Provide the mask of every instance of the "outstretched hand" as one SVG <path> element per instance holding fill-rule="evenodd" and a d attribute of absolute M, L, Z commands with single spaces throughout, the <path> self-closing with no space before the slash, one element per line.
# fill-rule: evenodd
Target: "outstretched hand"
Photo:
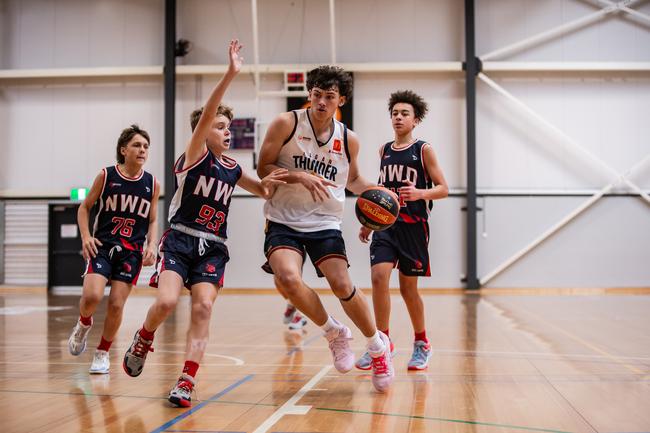
<path fill-rule="evenodd" d="M 239 43 L 239 39 L 234 39 L 230 41 L 229 48 L 229 67 L 228 72 L 236 74 L 240 71 L 243 63 L 243 57 L 241 57 L 240 52 L 243 47 L 243 45 Z"/>
<path fill-rule="evenodd" d="M 274 170 L 262 179 L 261 180 L 261 185 L 264 192 L 263 198 L 267 199 L 271 198 L 275 190 L 278 185 L 287 183 L 283 180 L 288 176 L 288 170 L 284 168 L 281 168 Z"/>
<path fill-rule="evenodd" d="M 320 202 L 325 200 L 331 196 L 330 192 L 328 187 L 334 187 L 337 185 L 331 182 L 313 174 L 303 172 L 304 175 L 300 178 L 300 183 L 311 193 L 312 197 L 315 202 Z"/>

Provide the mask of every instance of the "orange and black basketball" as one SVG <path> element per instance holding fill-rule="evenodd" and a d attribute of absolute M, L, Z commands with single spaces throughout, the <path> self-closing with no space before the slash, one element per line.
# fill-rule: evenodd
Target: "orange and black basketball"
<path fill-rule="evenodd" d="M 376 231 L 381 231 L 386 229 L 393 225 L 396 220 L 399 213 L 399 202 L 396 194 L 383 187 L 373 187 L 363 192 L 358 198 L 356 202 L 355 211 L 357 217 L 361 224 L 370 229 Z"/>

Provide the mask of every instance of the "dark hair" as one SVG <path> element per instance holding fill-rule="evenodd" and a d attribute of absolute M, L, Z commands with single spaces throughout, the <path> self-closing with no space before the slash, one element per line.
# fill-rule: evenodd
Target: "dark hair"
<path fill-rule="evenodd" d="M 125 157 L 121 153 L 121 149 L 127 146 L 128 144 L 135 135 L 138 134 L 145 138 L 148 144 L 150 144 L 150 137 L 146 130 L 140 128 L 137 124 L 133 124 L 129 127 L 124 129 L 121 133 L 119 137 L 117 142 L 116 153 L 116 159 L 119 164 L 123 164 L 125 161 Z"/>
<path fill-rule="evenodd" d="M 204 109 L 204 106 L 193 111 L 190 116 L 191 130 L 194 131 L 199 121 Z M 232 122 L 234 115 L 233 110 L 231 107 L 224 105 L 219 105 L 216 115 L 223 115 L 227 117 Z"/>
<path fill-rule="evenodd" d="M 413 107 L 415 119 L 419 121 L 423 120 L 428 111 L 428 105 L 422 97 L 415 93 L 409 90 L 405 90 L 401 91 L 397 91 L 391 94 L 388 103 L 389 113 L 392 113 L 393 107 L 398 103 L 408 103 Z"/>
<path fill-rule="evenodd" d="M 353 80 L 351 74 L 339 67 L 326 65 L 324 66 L 320 66 L 312 70 L 307 73 L 307 89 L 309 92 L 312 88 L 317 87 L 324 90 L 328 90 L 335 86 L 338 87 L 339 94 L 348 100 L 352 97 L 353 87 Z"/>

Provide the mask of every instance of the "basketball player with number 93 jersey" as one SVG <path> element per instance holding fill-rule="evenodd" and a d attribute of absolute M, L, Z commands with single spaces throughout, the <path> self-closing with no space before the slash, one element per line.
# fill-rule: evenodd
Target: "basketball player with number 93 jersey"
<path fill-rule="evenodd" d="M 236 184 L 259 197 L 268 198 L 286 174 L 286 170 L 276 170 L 261 181 L 244 172 L 238 163 L 224 154 L 229 147 L 231 138 L 229 127 L 234 115 L 230 108 L 220 104 L 227 87 L 241 69 L 242 59 L 239 54 L 242 47 L 236 39 L 229 43 L 229 69 L 212 91 L 204 107 L 194 111 L 191 116 L 192 137 L 174 167 L 176 189 L 170 201 L 169 215 L 170 229 L 163 235 L 159 245 L 156 271 L 150 284 L 158 287 L 157 299 L 148 312 L 142 327 L 135 335 L 133 342 L 124 357 L 123 368 L 128 375 L 136 377 L 142 372 L 147 354 L 151 350 L 155 331 L 175 308 L 183 286 L 191 290 L 191 320 L 187 336 L 185 363 L 181 375 L 169 394 L 168 401 L 179 407 L 189 407 L 199 365 L 207 345 L 212 307 L 219 289 L 223 286 L 225 269 L 230 254 L 226 245 L 228 211 Z"/>

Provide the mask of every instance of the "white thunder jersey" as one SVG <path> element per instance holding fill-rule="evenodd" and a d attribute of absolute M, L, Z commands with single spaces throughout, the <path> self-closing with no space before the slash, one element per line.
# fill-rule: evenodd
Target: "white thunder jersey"
<path fill-rule="evenodd" d="M 314 174 L 335 184 L 335 187 L 328 187 L 331 196 L 321 202 L 316 202 L 309 191 L 300 183 L 279 185 L 272 198 L 265 203 L 264 214 L 268 220 L 282 224 L 301 232 L 311 232 L 329 229 L 340 230 L 345 201 L 345 187 L 347 183 L 349 170 L 349 153 L 347 147 L 347 127 L 333 118 L 333 132 L 326 142 L 318 142 L 306 109 L 293 111 L 296 122 L 293 132 L 280 151 L 276 165 L 292 172 L 301 171 Z"/>

